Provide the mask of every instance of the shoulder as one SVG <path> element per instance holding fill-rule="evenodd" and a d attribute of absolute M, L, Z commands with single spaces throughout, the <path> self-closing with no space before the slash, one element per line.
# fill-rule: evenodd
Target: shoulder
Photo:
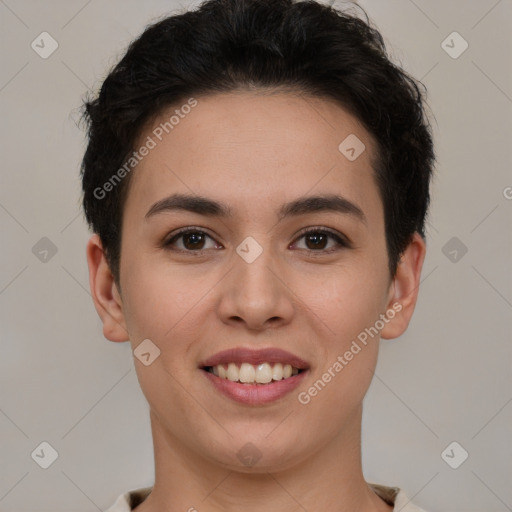
<path fill-rule="evenodd" d="M 407 512 L 427 512 L 420 508 L 413 504 L 402 490 L 397 487 L 392 487 L 369 483 L 369 485 L 376 494 L 389 504 L 394 506 L 394 511 Z M 145 500 L 152 490 L 152 487 L 145 487 L 129 491 L 119 496 L 116 502 L 105 512 L 131 512 L 137 506 Z"/>
<path fill-rule="evenodd" d="M 130 512 L 137 506 L 144 501 L 151 492 L 153 487 L 145 487 L 129 491 L 119 496 L 115 502 L 111 507 L 106 510 L 106 512 Z"/>
<path fill-rule="evenodd" d="M 394 511 L 407 512 L 426 512 L 426 511 L 413 504 L 411 501 L 401 489 L 397 487 L 390 487 L 372 483 L 368 483 L 368 484 L 376 494 L 389 504 L 394 506 Z"/>

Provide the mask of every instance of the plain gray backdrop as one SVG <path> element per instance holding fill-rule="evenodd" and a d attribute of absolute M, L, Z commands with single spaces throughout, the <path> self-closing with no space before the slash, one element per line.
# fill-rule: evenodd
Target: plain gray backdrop
<path fill-rule="evenodd" d="M 76 127 L 82 98 L 88 89 L 96 89 L 132 39 L 159 16 L 198 4 L 166 0 L 74 0 L 70 1 L 0 0 L 1 69 L 0 73 L 1 151 L 0 223 L 2 235 L 0 279 L 1 348 L 0 365 L 0 511 L 5 512 L 50 512 L 106 510 L 123 491 L 153 484 L 153 453 L 147 404 L 138 386 L 130 344 L 105 341 L 89 292 L 85 247 L 89 234 L 80 210 L 79 164 L 85 147 L 85 134 Z M 512 155 L 512 1 L 370 0 L 360 2 L 384 36 L 393 58 L 427 86 L 438 159 L 428 231 L 428 250 L 416 312 L 407 333 L 395 341 L 381 341 L 380 360 L 367 398 L 363 426 L 363 463 L 367 481 L 402 487 L 413 501 L 430 512 L 500 512 L 512 510 L 512 354 L 511 331 L 512 295 Z M 47 469 L 41 468 L 41 450 L 50 458 L 53 449 L 59 455 Z"/>

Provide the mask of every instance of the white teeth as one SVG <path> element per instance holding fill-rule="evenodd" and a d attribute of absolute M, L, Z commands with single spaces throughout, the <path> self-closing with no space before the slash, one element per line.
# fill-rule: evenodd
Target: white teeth
<path fill-rule="evenodd" d="M 278 363 L 273 366 L 273 371 L 272 376 L 273 380 L 279 381 L 280 380 L 283 378 L 283 367 L 281 363 Z"/>
<path fill-rule="evenodd" d="M 250 383 L 255 382 L 255 378 L 256 374 L 255 368 L 250 364 L 246 363 L 242 363 L 239 373 L 239 378 L 240 382 L 245 383 Z"/>
<path fill-rule="evenodd" d="M 278 381 L 299 374 L 299 369 L 289 364 L 284 365 L 280 363 L 271 364 L 269 363 L 262 363 L 256 366 L 248 363 L 243 363 L 239 366 L 234 363 L 229 363 L 227 367 L 223 364 L 212 367 L 210 370 L 213 374 L 223 379 L 227 379 L 234 382 L 267 384 L 273 381 Z"/>
<path fill-rule="evenodd" d="M 239 370 L 235 363 L 229 363 L 226 376 L 228 380 L 230 380 L 236 383 L 239 379 Z"/>
<path fill-rule="evenodd" d="M 269 363 L 265 363 L 258 365 L 258 366 L 256 370 L 255 381 L 258 383 L 264 384 L 268 383 L 272 381 L 272 369 Z"/>

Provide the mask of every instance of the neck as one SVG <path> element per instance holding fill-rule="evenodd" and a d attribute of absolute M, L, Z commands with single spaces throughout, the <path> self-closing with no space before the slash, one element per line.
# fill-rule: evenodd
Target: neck
<path fill-rule="evenodd" d="M 362 474 L 360 445 L 361 415 L 360 410 L 355 420 L 322 448 L 291 467 L 265 470 L 254 467 L 254 471 L 244 472 L 224 468 L 186 447 L 165 430 L 157 417 L 151 412 L 151 422 L 154 446 L 155 466 L 155 484 L 149 497 L 137 508 L 135 512 L 152 512 L 158 510 L 200 512 L 239 512 L 242 503 L 244 512 L 259 512 L 266 509 L 275 512 L 288 512 L 292 510 L 330 510 L 338 512 L 389 512 L 393 508 L 384 503 L 368 486 Z"/>

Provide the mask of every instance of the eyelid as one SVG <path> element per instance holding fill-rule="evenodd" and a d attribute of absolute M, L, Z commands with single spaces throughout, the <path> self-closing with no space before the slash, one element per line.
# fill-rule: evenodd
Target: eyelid
<path fill-rule="evenodd" d="M 195 226 L 186 226 L 188 227 L 181 228 L 165 237 L 162 243 L 162 245 L 164 248 L 170 245 L 172 241 L 179 238 L 179 237 L 188 233 L 200 233 L 205 235 L 214 241 L 216 244 L 221 245 L 209 232 L 204 229 L 206 228 L 202 228 Z M 184 252 L 193 252 L 198 253 L 204 251 L 205 250 L 189 251 Z"/>
<path fill-rule="evenodd" d="M 301 238 L 311 233 L 319 233 L 326 234 L 330 236 L 336 240 L 339 246 L 346 248 L 352 248 L 352 242 L 343 234 L 333 229 L 322 226 L 312 226 L 304 228 L 297 234 L 292 244 L 294 244 Z M 331 250 L 321 250 L 315 251 L 310 249 L 309 252 L 316 253 L 327 253 L 333 251 Z"/>

